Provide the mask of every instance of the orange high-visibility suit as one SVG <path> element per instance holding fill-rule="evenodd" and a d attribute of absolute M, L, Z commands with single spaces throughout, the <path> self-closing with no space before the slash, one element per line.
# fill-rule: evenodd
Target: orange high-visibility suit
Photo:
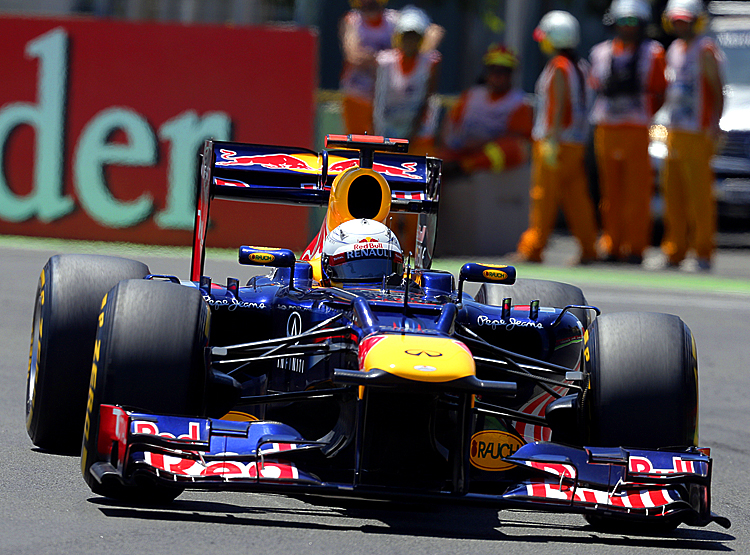
<path fill-rule="evenodd" d="M 715 135 L 723 106 L 722 86 L 719 68 L 723 56 L 712 39 L 701 35 L 688 42 L 679 38 L 671 44 L 666 56 L 668 81 L 666 105 L 670 117 L 667 142 L 668 153 L 661 177 L 661 184 L 665 202 L 665 233 L 661 247 L 671 265 L 675 265 L 684 259 L 690 246 L 694 249 L 700 266 L 709 268 L 715 246 L 716 222 L 716 200 L 712 191 L 714 178 L 710 163 L 715 147 Z"/>
<path fill-rule="evenodd" d="M 340 90 L 342 94 L 342 114 L 346 133 L 365 134 L 373 134 L 373 100 L 375 81 L 377 52 L 392 48 L 392 38 L 398 18 L 398 11 L 386 8 L 380 17 L 373 20 L 366 19 L 359 10 L 351 10 L 342 19 L 339 32 L 344 56 L 344 66 L 340 83 Z"/>
<path fill-rule="evenodd" d="M 409 154 L 422 155 L 435 154 L 434 141 L 439 116 L 440 102 L 435 94 L 437 85 L 437 76 L 441 55 L 435 50 L 419 53 L 413 57 L 406 56 L 401 49 L 391 49 L 378 53 L 373 114 L 374 133 L 379 136 L 405 138 L 410 139 Z"/>
<path fill-rule="evenodd" d="M 517 255 L 521 260 L 541 261 L 543 250 L 555 224 L 558 211 L 561 204 L 569 230 L 579 241 L 581 249 L 580 262 L 596 260 L 595 245 L 597 230 L 593 203 L 590 196 L 584 163 L 586 138 L 588 132 L 586 91 L 587 67 L 582 61 L 576 63 L 560 53 L 548 62 L 536 84 L 538 104 L 533 131 L 531 199 L 529 228 L 522 234 L 517 247 Z"/>
<path fill-rule="evenodd" d="M 528 160 L 529 143 L 533 119 L 533 110 L 520 89 L 512 89 L 502 95 L 493 94 L 486 85 L 478 85 L 462 93 L 459 100 L 447 116 L 444 135 L 445 149 L 442 155 L 444 162 L 457 161 L 465 173 L 483 170 L 498 172 L 519 166 Z"/>
<path fill-rule="evenodd" d="M 597 126 L 595 132 L 595 150 L 599 174 L 602 233 L 599 244 L 601 253 L 605 258 L 640 263 L 645 250 L 650 243 L 651 223 L 650 204 L 654 189 L 653 173 L 648 152 L 649 140 L 648 128 L 651 118 L 661 105 L 666 87 L 664 49 L 658 42 L 646 39 L 637 44 L 629 45 L 616 38 L 596 45 L 591 52 L 592 70 L 590 84 L 597 95 L 592 112 L 592 123 Z"/>
<path fill-rule="evenodd" d="M 437 71 L 442 56 L 435 50 L 419 53 L 414 57 L 406 56 L 401 49 L 390 49 L 378 53 L 374 100 L 373 119 L 374 131 L 376 135 L 410 139 L 409 153 L 423 156 L 435 153 L 434 141 L 439 113 L 439 100 L 435 94 Z M 393 229 L 401 241 L 401 245 L 405 254 L 415 252 L 418 218 L 417 214 L 394 214 Z"/>

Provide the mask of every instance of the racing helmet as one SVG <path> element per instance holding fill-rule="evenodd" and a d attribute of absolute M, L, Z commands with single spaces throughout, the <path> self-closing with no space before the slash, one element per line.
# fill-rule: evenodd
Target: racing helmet
<path fill-rule="evenodd" d="M 546 44 L 557 50 L 573 49 L 579 44 L 580 38 L 580 27 L 578 21 L 573 15 L 568 12 L 560 10 L 553 10 L 543 16 L 533 34 L 533 38 L 538 42 L 542 43 L 543 51 Z"/>
<path fill-rule="evenodd" d="M 620 20 L 630 18 L 636 18 L 640 24 L 644 24 L 651 20 L 651 6 L 644 0 L 613 0 L 608 12 L 605 16 L 605 24 L 613 24 Z"/>
<path fill-rule="evenodd" d="M 349 283 L 370 284 L 381 284 L 384 277 L 403 274 L 403 257 L 400 245 L 394 233 L 383 224 L 372 219 L 356 219 L 342 223 L 329 233 L 324 242 L 321 255 L 321 268 L 324 285 Z"/>

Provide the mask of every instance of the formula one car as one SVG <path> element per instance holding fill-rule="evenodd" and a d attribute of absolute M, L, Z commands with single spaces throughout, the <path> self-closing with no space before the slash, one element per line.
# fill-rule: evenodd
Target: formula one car
<path fill-rule="evenodd" d="M 676 316 L 651 313 L 602 314 L 587 303 L 579 287 L 555 282 L 517 279 L 513 266 L 466 263 L 457 275 L 431 268 L 440 188 L 441 160 L 407 155 L 408 141 L 369 136 L 329 136 L 323 152 L 287 147 L 207 141 L 203 151 L 190 280 L 154 274 L 141 262 L 101 256 L 59 255 L 51 258 L 42 272 L 34 314 L 27 393 L 27 429 L 34 444 L 49 451 L 70 452 L 81 446 L 83 478 L 95 493 L 124 500 L 166 502 L 189 488 L 461 503 L 584 514 L 594 525 L 670 529 L 681 523 L 702 527 L 712 522 L 728 527 L 729 521 L 710 512 L 710 450 L 697 447 L 697 364 L 695 343 L 689 328 Z M 217 198 L 328 207 L 320 232 L 299 260 L 289 249 L 240 246 L 239 264 L 269 268 L 269 274 L 219 284 L 202 274 L 210 206 Z M 384 223 L 393 211 L 418 214 L 414 260 Z M 463 290 L 467 281 L 479 284 L 473 297 Z"/>

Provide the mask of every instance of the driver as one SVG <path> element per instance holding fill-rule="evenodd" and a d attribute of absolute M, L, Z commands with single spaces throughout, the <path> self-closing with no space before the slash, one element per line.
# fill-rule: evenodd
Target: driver
<path fill-rule="evenodd" d="M 394 233 L 383 224 L 372 219 L 358 219 L 345 222 L 334 229 L 325 239 L 321 255 L 321 265 L 324 286 L 340 286 L 344 284 L 371 285 L 382 285 L 384 277 L 389 281 L 392 277 L 400 282 L 403 275 L 403 257 L 400 245 Z"/>

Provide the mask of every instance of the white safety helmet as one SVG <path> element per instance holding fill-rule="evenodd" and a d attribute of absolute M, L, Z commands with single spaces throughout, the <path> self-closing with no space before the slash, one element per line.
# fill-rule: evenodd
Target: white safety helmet
<path fill-rule="evenodd" d="M 400 35 L 410 31 L 415 32 L 423 37 L 431 23 L 430 19 L 424 11 L 413 6 L 406 6 L 401 11 L 395 29 L 395 34 Z"/>
<path fill-rule="evenodd" d="M 384 277 L 403 274 L 403 257 L 400 245 L 394 233 L 383 224 L 372 219 L 356 219 L 343 223 L 330 232 L 324 241 L 321 257 L 321 265 L 324 284 L 357 283 L 381 284 Z"/>
<path fill-rule="evenodd" d="M 576 48 L 580 40 L 580 27 L 578 21 L 573 15 L 568 12 L 559 10 L 553 10 L 544 15 L 534 32 L 534 39 L 540 42 L 546 41 L 554 48 L 560 50 Z"/>
<path fill-rule="evenodd" d="M 613 0 L 608 13 L 608 19 L 611 23 L 615 23 L 619 19 L 632 17 L 636 17 L 640 22 L 645 23 L 651 20 L 651 8 L 648 2 L 644 0 Z"/>
<path fill-rule="evenodd" d="M 664 11 L 664 16 L 669 19 L 675 19 L 696 20 L 703 12 L 703 5 L 701 0 L 669 0 Z"/>

